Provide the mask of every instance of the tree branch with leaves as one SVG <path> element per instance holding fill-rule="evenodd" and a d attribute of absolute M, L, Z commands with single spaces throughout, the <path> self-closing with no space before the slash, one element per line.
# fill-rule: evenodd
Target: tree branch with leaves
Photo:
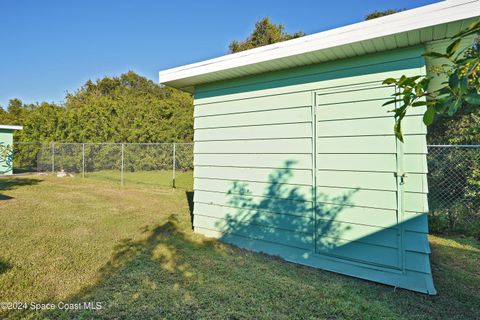
<path fill-rule="evenodd" d="M 397 90 L 392 99 L 383 104 L 383 106 L 396 105 L 393 110 L 395 117 L 394 131 L 397 138 L 403 142 L 402 121 L 411 108 L 426 106 L 426 110 L 423 116 L 423 121 L 428 127 L 434 120 L 436 115 L 453 115 L 461 108 L 468 106 L 480 107 L 480 45 L 478 40 L 480 32 L 480 21 L 477 21 L 451 38 L 452 42 L 446 49 L 446 53 L 430 52 L 425 53 L 424 57 L 441 58 L 448 59 L 449 63 L 438 66 L 435 71 L 439 76 L 443 75 L 448 78 L 439 89 L 429 89 L 431 78 L 424 76 L 418 76 L 408 77 L 404 75 L 399 79 L 389 78 L 384 80 L 383 84 L 396 86 Z M 472 46 L 462 49 L 460 45 L 463 39 L 473 35 L 477 36 Z"/>

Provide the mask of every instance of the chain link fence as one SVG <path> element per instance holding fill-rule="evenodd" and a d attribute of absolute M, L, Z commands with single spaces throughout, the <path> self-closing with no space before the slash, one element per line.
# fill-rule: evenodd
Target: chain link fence
<path fill-rule="evenodd" d="M 15 143 L 14 148 L 14 173 L 33 172 L 64 172 L 68 175 L 79 176 L 119 182 L 123 184 L 134 183 L 178 187 L 188 189 L 193 189 L 193 143 L 50 143 L 35 143 Z M 429 145 L 428 152 L 429 213 L 431 232 L 456 232 L 480 238 L 480 145 Z"/>
<path fill-rule="evenodd" d="M 429 225 L 432 232 L 444 233 L 453 232 L 480 238 L 480 145 L 433 145 L 428 147 L 429 152 L 427 158 L 429 173 L 428 177 L 429 191 Z"/>
<path fill-rule="evenodd" d="M 68 176 L 73 177 L 78 176 L 118 182 L 123 185 L 129 183 L 178 187 L 186 189 L 193 189 L 193 143 L 51 143 L 23 142 L 14 144 L 13 151 L 13 173 L 54 173 L 60 176 Z"/>

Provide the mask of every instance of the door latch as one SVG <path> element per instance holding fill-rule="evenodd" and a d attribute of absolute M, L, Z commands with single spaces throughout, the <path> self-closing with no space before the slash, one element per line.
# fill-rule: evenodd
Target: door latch
<path fill-rule="evenodd" d="M 400 178 L 400 180 L 399 184 L 402 185 L 405 183 L 405 179 L 407 178 L 407 173 L 403 172 L 405 173 L 399 174 L 400 173 L 395 173 L 395 177 Z"/>

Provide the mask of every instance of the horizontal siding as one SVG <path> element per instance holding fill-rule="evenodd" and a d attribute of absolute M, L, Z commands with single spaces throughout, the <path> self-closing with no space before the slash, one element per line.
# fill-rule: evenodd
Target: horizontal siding
<path fill-rule="evenodd" d="M 368 172 L 346 171 L 318 170 L 317 175 L 317 182 L 318 186 L 333 187 L 339 187 L 365 189 L 392 191 L 398 190 L 394 173 L 388 172 Z M 426 184 L 426 175 L 422 174 L 410 173 L 405 180 L 405 190 L 413 192 L 425 192 L 424 187 Z"/>
<path fill-rule="evenodd" d="M 391 268 L 399 268 L 398 253 L 398 249 L 358 242 L 353 242 L 346 240 L 330 239 L 336 243 L 336 246 L 332 248 L 329 242 L 330 238 L 326 237 L 317 241 L 317 252 L 330 255 L 344 259 L 357 261 L 363 263 L 371 264 Z"/>
<path fill-rule="evenodd" d="M 194 141 L 208 141 L 210 140 L 215 141 L 222 140 L 255 139 L 276 139 L 297 137 L 306 138 L 312 138 L 312 126 L 310 122 L 305 122 L 303 123 L 277 124 L 273 125 L 255 126 L 247 126 L 223 128 L 199 129 L 195 130 L 194 137 Z"/>
<path fill-rule="evenodd" d="M 355 119 L 341 120 L 319 121 L 317 128 L 317 137 L 330 137 L 376 135 L 381 135 L 394 136 L 393 127 L 395 123 L 394 117 L 373 118 Z M 403 119 L 402 126 L 403 130 L 409 134 L 426 134 L 426 127 L 423 123 L 423 116 L 408 116 Z"/>
<path fill-rule="evenodd" d="M 206 117 L 198 117 L 194 119 L 194 129 L 209 128 L 231 127 L 236 126 L 242 126 L 263 125 L 283 123 L 290 123 L 307 122 L 311 121 L 311 106 L 306 107 L 301 107 L 285 109 L 280 109 L 265 111 L 231 114 L 210 116 Z"/>
<path fill-rule="evenodd" d="M 317 187 L 317 203 L 320 217 L 322 211 L 339 210 L 334 208 L 330 205 L 350 206 L 357 207 L 364 214 L 368 211 L 374 212 L 373 209 L 392 210 L 396 212 L 397 207 L 396 202 L 396 191 L 359 190 L 343 188 L 323 187 Z M 428 211 L 427 206 L 426 194 L 406 192 L 404 203 L 407 217 L 405 218 L 408 220 Z M 408 227 L 414 231 L 418 231 L 427 232 L 425 221 L 418 225 L 419 229 L 413 228 L 414 224 Z M 338 216 L 340 216 L 346 209 L 342 209 Z M 351 221 L 354 223 L 363 223 L 356 221 Z M 364 218 L 368 221 L 368 217 Z"/>
<path fill-rule="evenodd" d="M 276 212 L 268 209 L 272 208 L 261 209 L 258 205 L 247 206 L 241 207 L 237 207 L 229 205 L 223 205 L 211 203 L 207 203 L 199 201 L 196 201 L 194 208 L 194 214 L 221 218 L 225 218 L 222 212 L 234 213 L 236 215 L 249 213 L 249 212 L 263 215 L 288 216 L 292 217 L 292 219 L 299 222 L 304 221 L 313 220 L 314 218 L 313 210 L 307 210 L 304 212 L 298 212 L 294 211 L 286 212 Z"/>
<path fill-rule="evenodd" d="M 207 167 L 197 166 L 194 171 L 194 178 L 204 178 L 228 180 L 232 182 L 239 181 L 264 182 L 269 183 L 281 183 L 293 185 L 302 185 L 311 186 L 311 170 L 296 170 L 286 169 L 283 174 L 281 170 L 276 173 L 275 170 L 264 168 L 243 168 L 231 167 L 227 168 L 223 167 Z"/>
<path fill-rule="evenodd" d="M 194 153 L 272 153 L 287 154 L 296 153 L 311 154 L 312 150 L 311 143 L 311 138 L 296 138 L 298 139 L 252 140 L 242 140 L 220 141 L 204 141 L 194 143 Z"/>
<path fill-rule="evenodd" d="M 229 194 L 215 192 L 203 191 L 199 190 L 194 193 L 194 201 L 214 205 L 222 205 L 239 208 L 262 210 L 274 213 L 302 216 L 311 216 L 313 206 L 311 202 L 307 201 L 299 201 L 279 198 L 261 197 L 245 197 Z"/>
<path fill-rule="evenodd" d="M 335 212 L 335 220 L 341 222 L 366 225 L 379 227 L 390 228 L 396 226 L 397 222 L 397 214 L 395 209 L 381 209 L 377 208 L 343 205 L 339 204 L 321 203 L 316 203 L 319 208 L 317 212 L 317 217 L 324 220 L 323 212 Z"/>
<path fill-rule="evenodd" d="M 343 87 L 334 89 L 327 93 L 324 91 L 319 91 L 316 96 L 316 105 L 320 106 L 332 104 L 338 105 L 339 104 L 361 101 L 383 100 L 387 99 L 392 96 L 395 92 L 395 88 L 392 86 L 371 86 L 367 88 L 359 89 L 359 90 L 352 86 L 345 86 Z"/>
<path fill-rule="evenodd" d="M 233 167 L 250 167 L 278 169 L 284 168 L 297 169 L 312 169 L 312 154 L 268 154 L 260 153 L 238 154 L 199 154 L 194 155 L 194 166 L 210 166 Z"/>
<path fill-rule="evenodd" d="M 406 269 L 413 271 L 421 272 L 424 273 L 429 274 L 431 273 L 431 269 L 428 254 L 418 252 L 406 251 L 405 254 L 405 265 Z"/>
<path fill-rule="evenodd" d="M 314 221 L 312 216 L 299 216 L 274 213 L 266 211 L 250 209 L 228 207 L 202 203 L 195 204 L 194 212 L 195 216 L 204 216 L 218 219 L 223 221 L 219 222 L 217 226 L 222 226 L 220 229 L 224 232 L 228 232 L 227 228 L 231 227 L 234 228 L 237 223 L 247 223 L 262 226 L 299 232 L 309 234 L 313 234 L 314 228 Z M 230 221 L 233 225 L 225 225 L 225 221 Z"/>
<path fill-rule="evenodd" d="M 348 154 L 346 157 L 345 154 L 322 154 L 320 159 L 317 162 L 317 169 L 322 170 L 371 171 L 369 172 L 396 172 L 396 154 Z M 419 154 L 408 154 L 404 156 L 404 164 L 406 172 L 413 173 L 426 173 L 427 164 L 426 163 L 426 156 Z"/>
<path fill-rule="evenodd" d="M 319 138 L 317 141 L 317 152 L 322 153 L 362 154 L 396 154 L 396 141 L 394 137 L 390 136 L 361 136 L 357 137 L 346 137 L 324 138 Z M 427 150 L 426 146 L 425 135 L 406 135 L 404 138 L 404 146 L 406 154 L 426 154 Z"/>
<path fill-rule="evenodd" d="M 319 236 L 321 237 L 325 236 L 337 239 L 346 240 L 347 242 L 343 245 L 347 245 L 351 242 L 359 242 L 379 246 L 383 246 L 393 248 L 398 248 L 398 240 L 399 242 L 398 231 L 394 228 L 386 228 L 373 226 L 362 224 L 355 224 L 338 221 L 335 217 L 335 220 L 327 220 L 319 219 L 317 222 L 317 228 Z"/>
<path fill-rule="evenodd" d="M 428 242 L 428 234 L 421 232 L 413 232 L 409 230 L 405 232 L 404 240 L 405 238 L 405 249 L 409 251 L 423 253 L 430 253 L 430 250 Z"/>
<path fill-rule="evenodd" d="M 296 93 L 274 95 L 270 96 L 259 97 L 248 99 L 241 99 L 229 101 L 223 101 L 215 103 L 200 105 L 195 105 L 194 112 L 194 116 L 197 117 L 246 112 L 278 109 L 307 106 L 310 107 L 311 103 L 311 92 L 294 92 Z"/>
<path fill-rule="evenodd" d="M 286 246 L 307 249 L 312 249 L 313 243 L 313 238 L 311 234 L 305 234 L 292 231 L 249 224 L 240 224 L 236 223 L 231 229 L 227 229 L 229 234 L 242 236 L 254 239 L 258 239 L 284 245 Z M 194 227 L 198 226 L 204 228 L 221 232 L 226 228 L 224 225 L 224 220 L 198 215 L 194 217 Z"/>
<path fill-rule="evenodd" d="M 405 211 L 404 215 L 403 226 L 406 230 L 427 234 L 428 232 L 428 217 L 426 212 L 418 210 L 419 211 Z"/>
<path fill-rule="evenodd" d="M 405 210 L 414 212 L 423 213 L 428 212 L 428 203 L 426 194 L 420 193 L 409 192 L 405 192 L 404 197 L 404 204 Z"/>
<path fill-rule="evenodd" d="M 322 203 L 326 203 L 342 205 L 349 205 L 361 207 L 396 210 L 397 209 L 396 200 L 396 191 L 367 190 L 331 187 L 318 186 L 317 191 L 318 197 L 317 202 Z"/>
<path fill-rule="evenodd" d="M 404 157 L 404 167 L 406 172 L 409 173 L 421 173 L 428 174 L 427 160 L 426 156 L 423 154 L 405 154 Z"/>
<path fill-rule="evenodd" d="M 235 181 L 233 182 L 229 180 L 222 180 L 207 178 L 196 178 L 194 182 L 194 190 L 203 191 L 224 192 L 228 192 L 232 194 L 241 194 L 247 196 L 251 195 L 256 196 L 267 196 L 270 194 L 276 197 L 286 199 L 293 198 L 298 200 L 302 199 L 306 201 L 312 201 L 312 190 L 311 186 L 302 186 L 300 185 L 296 186 L 258 182 Z"/>
<path fill-rule="evenodd" d="M 316 117 L 317 115 L 317 120 L 322 121 L 341 120 L 348 119 L 374 118 L 379 117 L 393 116 L 393 114 L 387 111 L 391 110 L 391 106 L 382 107 L 382 104 L 391 99 L 383 99 L 385 100 L 362 101 L 358 101 L 346 102 L 339 105 L 337 104 L 323 105 L 317 108 Z M 409 115 L 423 115 L 423 108 L 414 108 L 409 111 Z"/>

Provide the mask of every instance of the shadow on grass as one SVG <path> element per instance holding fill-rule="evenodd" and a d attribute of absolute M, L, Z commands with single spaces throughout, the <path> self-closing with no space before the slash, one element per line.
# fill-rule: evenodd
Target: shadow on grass
<path fill-rule="evenodd" d="M 12 197 L 1 193 L 3 191 L 13 190 L 23 186 L 26 186 L 35 185 L 41 182 L 41 179 L 23 178 L 1 177 L 0 176 L 0 201 L 12 199 Z"/>
<path fill-rule="evenodd" d="M 11 265 L 10 264 L 6 262 L 1 259 L 0 260 L 0 275 L 4 273 L 10 269 L 11 269 Z"/>
<path fill-rule="evenodd" d="M 143 240 L 124 239 L 116 248 L 111 260 L 101 269 L 97 283 L 62 301 L 70 303 L 102 302 L 102 310 L 53 310 L 41 312 L 24 312 L 12 311 L 5 315 L 11 319 L 22 317 L 44 318 L 113 319 L 145 319 L 152 318 L 185 319 L 207 318 L 212 319 L 275 318 L 329 318 L 333 319 L 354 318 L 429 318 L 474 319 L 480 315 L 477 307 L 479 299 L 474 295 L 474 290 L 467 291 L 461 296 L 457 294 L 473 279 L 463 279 L 464 283 L 452 284 L 435 298 L 403 290 L 395 291 L 389 287 L 285 262 L 273 257 L 250 252 L 219 243 L 218 241 L 194 236 L 188 229 L 188 220 L 185 215 L 180 222 L 173 214 L 166 222 L 158 226 L 142 229 L 146 236 Z M 53 299 L 43 303 L 59 303 Z M 438 247 L 439 255 L 443 248 Z"/>

